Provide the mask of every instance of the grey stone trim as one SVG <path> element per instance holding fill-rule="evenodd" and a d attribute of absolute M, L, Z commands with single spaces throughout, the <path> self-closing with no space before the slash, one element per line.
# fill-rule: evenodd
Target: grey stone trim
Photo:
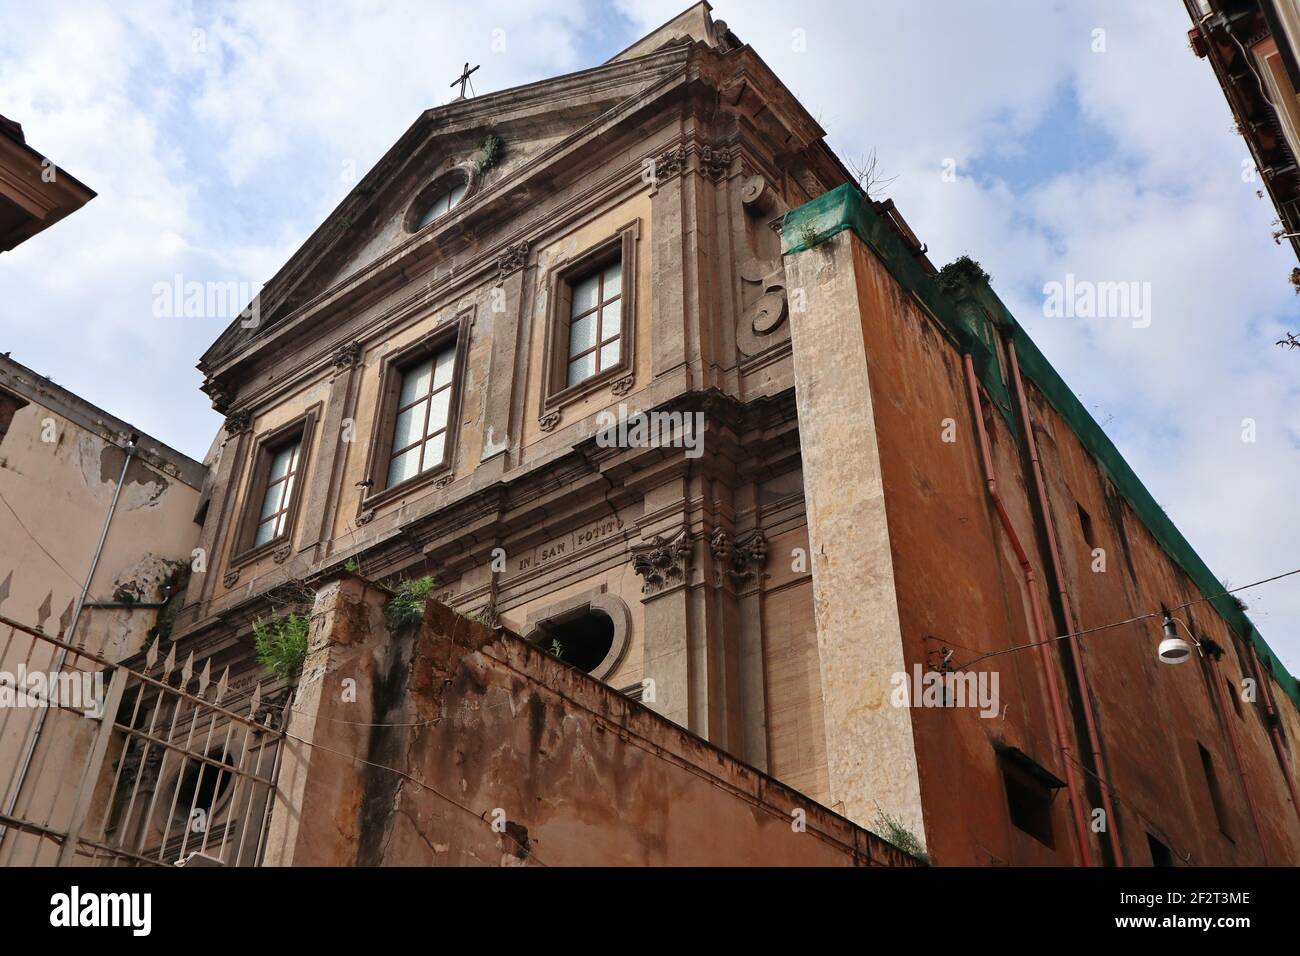
<path fill-rule="evenodd" d="M 610 649 L 603 661 L 589 673 L 592 677 L 603 680 L 615 671 L 625 656 L 631 638 L 631 616 L 629 608 L 621 598 L 607 592 L 605 584 L 596 587 L 530 612 L 526 620 L 523 637 L 531 643 L 536 643 L 545 633 L 544 625 L 548 622 L 577 617 L 592 611 L 602 612 L 613 622 L 614 634 Z"/>

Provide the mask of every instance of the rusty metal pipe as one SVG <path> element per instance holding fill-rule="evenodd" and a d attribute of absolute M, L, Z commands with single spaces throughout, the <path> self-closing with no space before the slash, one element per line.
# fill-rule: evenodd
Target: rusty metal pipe
<path fill-rule="evenodd" d="M 1009 341 L 1007 348 L 1009 363 L 1025 435 L 1041 520 L 1044 526 L 1056 589 L 1062 609 L 1066 633 L 1073 635 L 1078 630 L 1065 582 L 1058 542 L 1054 531 L 1045 484 L 1023 382 L 1014 343 Z M 1087 736 L 1106 818 L 1108 839 L 1116 866 L 1123 867 L 1125 863 L 1111 796 L 1107 768 L 1101 750 L 1097 725 L 1090 699 L 1089 687 L 1079 644 L 1072 655 L 1076 682 L 1079 688 Z"/>
<path fill-rule="evenodd" d="M 1046 684 L 1057 747 L 1060 752 L 1066 781 L 1076 840 L 1083 865 L 1092 867 L 1093 859 L 1077 772 L 1068 742 L 1069 737 L 1053 665 L 1047 653 L 1047 636 L 1042 606 L 1037 590 L 1037 577 L 1006 510 L 997 488 L 988 436 L 984 426 L 978 391 L 978 381 L 968 352 L 963 358 L 971 408 L 976 425 L 988 493 L 994 504 L 1001 523 L 1016 553 L 1029 597 L 1036 644 L 1038 648 L 1040 664 Z"/>

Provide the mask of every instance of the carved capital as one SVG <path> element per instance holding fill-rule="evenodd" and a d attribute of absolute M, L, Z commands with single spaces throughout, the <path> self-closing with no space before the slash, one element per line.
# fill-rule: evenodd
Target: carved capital
<path fill-rule="evenodd" d="M 233 435 L 246 431 L 251 426 L 251 415 L 248 409 L 244 408 L 230 413 L 226 418 L 224 426 L 227 433 Z"/>
<path fill-rule="evenodd" d="M 530 244 L 528 240 L 523 240 L 515 244 L 506 247 L 498 258 L 498 282 L 510 273 L 526 266 Z"/>
<path fill-rule="evenodd" d="M 723 147 L 714 147 L 706 145 L 699 150 L 699 167 L 702 174 L 715 182 L 720 180 L 726 176 L 730 169 L 731 155 L 729 150 Z"/>
<path fill-rule="evenodd" d="M 679 143 L 659 154 L 654 161 L 654 175 L 657 182 L 666 180 L 680 173 L 684 169 L 687 155 L 684 145 Z"/>
<path fill-rule="evenodd" d="M 132 787 L 138 787 L 146 792 L 150 791 L 157 780 L 158 772 L 162 764 L 163 747 L 152 747 L 138 739 L 134 739 L 128 752 L 122 759 L 120 778 Z"/>
<path fill-rule="evenodd" d="M 716 528 L 710 538 L 710 550 L 715 560 L 724 562 L 730 559 L 732 551 L 732 545 L 729 533 L 724 528 Z"/>
<path fill-rule="evenodd" d="M 275 563 L 280 564 L 284 563 L 290 556 L 292 552 L 291 545 L 287 543 L 276 549 L 271 555 Z"/>
<path fill-rule="evenodd" d="M 543 432 L 551 432 L 557 427 L 561 419 L 561 412 L 557 410 L 544 415 L 539 420 L 539 424 Z"/>
<path fill-rule="evenodd" d="M 642 593 L 654 594 L 673 584 L 685 580 L 691 563 L 692 547 L 688 532 L 684 529 L 671 540 L 656 535 L 650 542 L 633 546 L 633 569 L 643 580 Z"/>
<path fill-rule="evenodd" d="M 634 382 L 634 377 L 631 373 L 618 379 L 612 383 L 611 390 L 614 396 L 623 396 L 629 393 L 632 389 Z"/>
<path fill-rule="evenodd" d="M 710 549 L 716 563 L 719 577 L 728 577 L 738 586 L 763 574 L 768 554 L 768 544 L 765 536 L 761 530 L 755 531 L 739 543 L 734 543 L 726 530 L 718 527 L 710 538 Z"/>
<path fill-rule="evenodd" d="M 346 369 L 354 367 L 359 364 L 362 352 L 361 342 L 355 340 L 336 347 L 332 357 L 332 362 L 335 367 L 341 369 Z"/>

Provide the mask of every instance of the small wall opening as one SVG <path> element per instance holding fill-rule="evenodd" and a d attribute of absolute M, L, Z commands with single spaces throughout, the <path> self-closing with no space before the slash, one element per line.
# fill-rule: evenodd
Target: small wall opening
<path fill-rule="evenodd" d="M 1077 511 L 1082 534 L 1087 545 L 1090 550 L 1096 548 L 1094 527 L 1089 513 L 1084 509 L 1082 505 L 1076 502 Z"/>
<path fill-rule="evenodd" d="M 190 761 L 187 766 L 177 788 L 177 807 L 188 815 L 191 805 L 210 817 L 213 810 L 229 790 L 233 779 L 233 773 L 225 769 L 219 770 L 210 764 Z M 216 760 L 233 769 L 233 760 L 218 748 L 207 755 L 209 759 Z"/>
<path fill-rule="evenodd" d="M 608 615 L 596 610 L 590 610 L 566 620 L 553 620 L 543 624 L 537 643 L 541 647 L 577 669 L 590 673 L 605 660 L 613 645 L 615 634 L 613 621 Z"/>
<path fill-rule="evenodd" d="M 1198 744 L 1198 748 L 1207 786 L 1219 828 L 1223 835 L 1231 838 L 1228 812 L 1222 791 L 1218 779 L 1212 755 L 1202 745 Z"/>
<path fill-rule="evenodd" d="M 1055 848 L 1052 820 L 1052 797 L 1059 782 L 1020 751 L 1010 748 L 1000 752 L 999 756 L 1010 821 L 1015 827 L 1049 848 Z"/>
<path fill-rule="evenodd" d="M 1169 847 L 1160 840 L 1148 832 L 1147 839 L 1153 867 L 1174 867 L 1173 857 Z"/>

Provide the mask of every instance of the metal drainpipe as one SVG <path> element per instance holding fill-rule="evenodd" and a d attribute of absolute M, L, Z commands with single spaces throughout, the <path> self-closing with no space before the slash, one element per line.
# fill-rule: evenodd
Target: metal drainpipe
<path fill-rule="evenodd" d="M 1271 867 L 1272 863 L 1258 808 L 1249 781 L 1241 749 L 1226 697 L 1225 682 L 1221 677 L 1216 656 L 1211 653 L 1206 655 L 1209 665 L 1215 700 L 1229 739 L 1249 809 L 1253 825 L 1260 843 L 1265 865 Z"/>
<path fill-rule="evenodd" d="M 1280 718 L 1274 706 L 1270 688 L 1268 682 L 1269 678 L 1264 672 L 1256 650 L 1252 643 L 1246 641 L 1253 666 L 1254 677 L 1262 691 L 1268 717 L 1268 723 L 1277 758 L 1290 794 L 1294 812 L 1300 819 L 1300 797 L 1297 793 L 1293 772 L 1278 725 Z"/>
<path fill-rule="evenodd" d="M 64 639 L 66 644 L 71 645 L 100 558 L 104 547 L 129 466 L 137 450 L 133 439 L 126 444 L 124 461 L 84 585 L 80 593 Z M 15 786 L 5 805 L 4 816 L 12 816 L 26 779 L 49 708 L 39 709 L 35 724 L 28 738 Z M 54 666 L 54 673 L 60 672 L 69 654 L 67 646 L 61 648 Z M 7 834 L 7 828 L 0 828 L 0 844 Z M 103 719 L 112 719 L 110 715 L 105 715 Z"/>
<path fill-rule="evenodd" d="M 1041 465 L 1014 342 L 1007 342 L 1007 353 L 1026 439 L 1041 520 L 1045 530 L 1056 589 L 1061 604 L 1066 632 L 1073 635 L 1077 629 L 1059 555 L 1059 548 L 1052 522 Z M 1098 731 L 1090 698 L 1088 683 L 1079 644 L 1072 655 L 1075 677 L 1079 690 L 1087 735 L 1106 817 L 1108 839 L 1116 866 L 1126 866 L 1118 833 L 1117 820 L 1112 803 L 1107 769 L 1101 750 Z"/>
<path fill-rule="evenodd" d="M 978 383 L 970 354 L 966 353 L 963 357 L 971 407 L 977 430 L 988 493 L 994 504 L 1002 525 L 1016 553 L 1030 601 L 1035 639 L 1039 652 L 1040 665 L 1046 682 L 1057 747 L 1061 754 L 1077 844 L 1083 866 L 1093 866 L 1093 859 L 1076 769 L 1068 743 L 1068 733 L 1053 665 L 1047 653 L 1046 634 L 1043 611 L 1037 589 L 1037 577 L 997 490 L 991 451 L 979 400 Z"/>

